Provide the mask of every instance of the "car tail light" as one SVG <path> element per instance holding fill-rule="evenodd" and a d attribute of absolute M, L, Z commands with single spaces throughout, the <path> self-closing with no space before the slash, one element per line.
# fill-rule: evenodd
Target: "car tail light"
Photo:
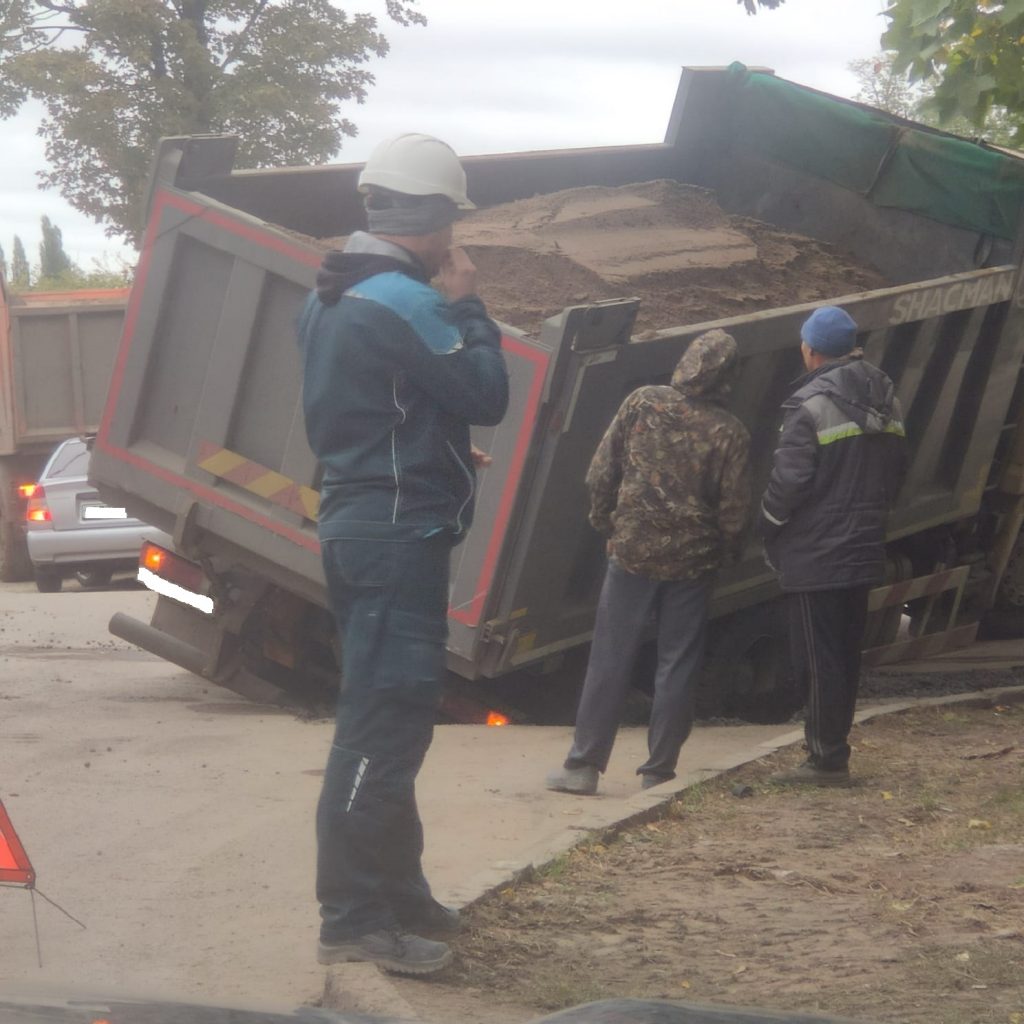
<path fill-rule="evenodd" d="M 33 491 L 28 501 L 25 515 L 28 522 L 33 523 L 43 523 L 52 522 L 52 514 L 45 501 L 45 493 L 43 487 L 38 485 L 33 485 Z"/>
<path fill-rule="evenodd" d="M 17 491 L 20 497 L 24 499 L 30 499 L 36 495 L 36 493 L 41 491 L 40 485 L 36 483 L 25 483 L 17 486 Z"/>
<path fill-rule="evenodd" d="M 213 610 L 213 599 L 206 594 L 207 580 L 201 567 L 178 555 L 152 542 L 144 542 L 140 552 L 138 579 L 148 588 L 159 594 L 173 599 L 211 615 Z"/>

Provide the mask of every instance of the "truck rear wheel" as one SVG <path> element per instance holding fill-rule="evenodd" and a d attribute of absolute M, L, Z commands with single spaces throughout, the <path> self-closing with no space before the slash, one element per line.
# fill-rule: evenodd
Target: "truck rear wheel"
<path fill-rule="evenodd" d="M 982 635 L 987 639 L 1011 639 L 1024 636 L 1024 527 L 1022 527 L 1013 547 L 997 592 L 994 607 L 985 614 L 982 626 Z"/>
<path fill-rule="evenodd" d="M 18 481 L 18 477 L 14 467 L 0 460 L 0 582 L 15 582 L 31 579 L 33 575 L 22 520 L 22 511 L 15 490 Z"/>
<path fill-rule="evenodd" d="M 704 669 L 698 694 L 698 717 L 732 717 L 755 723 L 777 723 L 787 721 L 804 703 L 805 695 L 799 690 L 791 669 L 783 601 L 775 600 L 745 609 L 712 623 Z"/>

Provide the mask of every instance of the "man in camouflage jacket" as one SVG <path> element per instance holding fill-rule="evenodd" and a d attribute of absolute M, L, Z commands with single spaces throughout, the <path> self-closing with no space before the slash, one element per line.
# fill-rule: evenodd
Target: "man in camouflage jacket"
<path fill-rule="evenodd" d="M 702 662 L 709 600 L 718 566 L 738 557 L 751 500 L 748 462 L 749 434 L 740 421 L 723 407 L 738 365 L 736 343 L 725 331 L 713 330 L 694 340 L 678 363 L 669 386 L 645 386 L 627 396 L 596 451 L 586 478 L 591 498 L 590 523 L 606 538 L 609 562 L 599 602 L 591 652 L 576 723 L 573 745 L 562 768 L 548 774 L 548 789 L 585 794 L 596 792 L 598 773 L 606 770 L 634 665 L 652 616 L 657 624 L 658 659 L 648 739 L 649 757 L 637 770 L 646 788 L 673 778 L 681 746 L 692 728 L 698 671 Z"/>

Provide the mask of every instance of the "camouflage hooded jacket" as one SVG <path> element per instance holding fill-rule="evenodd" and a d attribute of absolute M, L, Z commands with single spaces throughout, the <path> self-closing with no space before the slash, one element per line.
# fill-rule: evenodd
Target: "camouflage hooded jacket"
<path fill-rule="evenodd" d="M 723 331 L 715 329 L 694 340 L 677 365 L 669 386 L 645 386 L 626 397 L 595 453 L 586 478 L 591 498 L 590 523 L 609 539 L 609 554 L 627 571 L 656 580 L 688 580 L 716 571 L 723 562 L 737 558 L 751 502 L 748 456 L 750 438 L 746 428 L 722 406 L 733 381 L 737 361 L 735 340 Z"/>

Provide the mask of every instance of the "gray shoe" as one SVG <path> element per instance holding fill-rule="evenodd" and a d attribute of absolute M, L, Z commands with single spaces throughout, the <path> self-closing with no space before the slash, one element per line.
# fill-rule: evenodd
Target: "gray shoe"
<path fill-rule="evenodd" d="M 569 768 L 563 767 L 548 773 L 545 784 L 548 790 L 563 792 L 579 795 L 594 795 L 597 789 L 599 772 L 595 766 L 585 765 L 579 768 Z"/>
<path fill-rule="evenodd" d="M 823 769 L 808 762 L 806 762 L 791 770 L 774 773 L 767 778 L 769 782 L 781 785 L 799 785 L 803 784 L 824 787 L 849 787 L 852 783 L 848 768 L 829 770 Z"/>
<path fill-rule="evenodd" d="M 318 963 L 325 965 L 352 962 L 371 962 L 388 971 L 399 974 L 416 975 L 429 974 L 440 970 L 450 962 L 452 953 L 448 945 L 394 929 L 384 929 L 349 940 L 334 942 L 320 940 L 318 951 Z"/>
<path fill-rule="evenodd" d="M 648 773 L 641 773 L 641 786 L 644 791 L 667 782 L 671 781 L 669 778 Z"/>

